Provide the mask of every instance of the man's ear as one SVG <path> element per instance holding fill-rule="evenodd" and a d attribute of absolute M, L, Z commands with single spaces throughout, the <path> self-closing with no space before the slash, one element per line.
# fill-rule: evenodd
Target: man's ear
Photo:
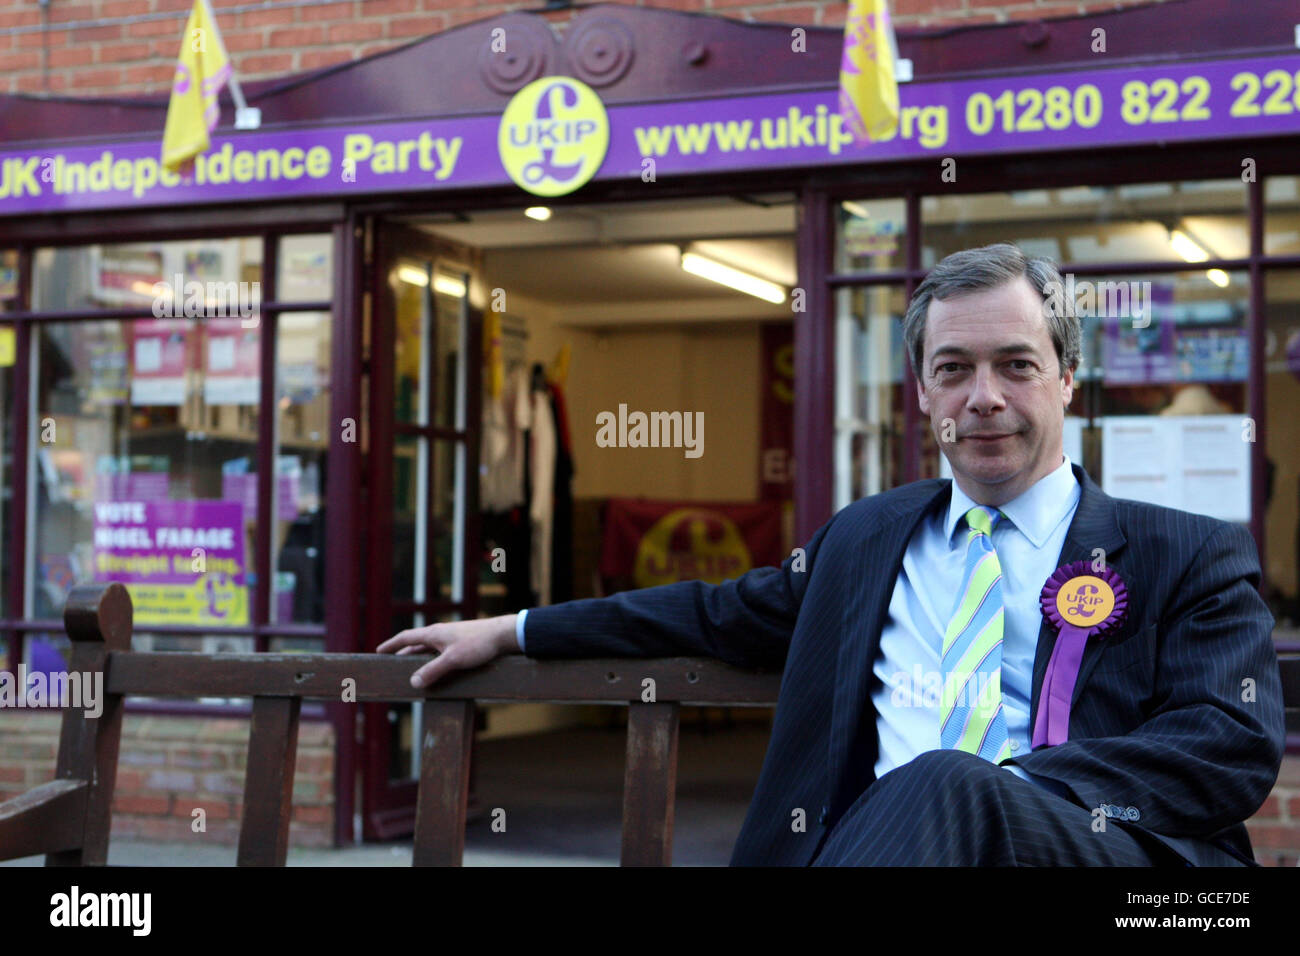
<path fill-rule="evenodd" d="M 929 406 L 928 397 L 921 377 L 917 375 L 916 383 L 919 409 L 924 413 L 928 415 L 930 411 Z"/>
<path fill-rule="evenodd" d="M 1063 374 L 1061 383 L 1063 403 L 1064 407 L 1068 409 L 1073 397 L 1074 383 L 1074 370 L 1068 368 Z"/>

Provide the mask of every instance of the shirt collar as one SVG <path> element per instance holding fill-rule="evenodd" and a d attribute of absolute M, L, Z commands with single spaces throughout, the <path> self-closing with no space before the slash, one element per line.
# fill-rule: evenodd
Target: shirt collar
<path fill-rule="evenodd" d="M 1064 456 L 1061 465 L 1014 499 L 997 508 L 1036 548 L 1041 548 L 1051 533 L 1076 505 L 1080 495 L 1078 482 L 1073 473 L 1068 456 Z M 977 503 L 962 491 L 954 479 L 952 483 L 952 495 L 944 527 L 946 539 L 949 543 L 961 519 Z"/>

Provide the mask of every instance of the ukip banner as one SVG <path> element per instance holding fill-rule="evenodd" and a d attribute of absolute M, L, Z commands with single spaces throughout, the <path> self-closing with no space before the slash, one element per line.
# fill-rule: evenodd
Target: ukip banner
<path fill-rule="evenodd" d="M 699 580 L 715 584 L 741 576 L 756 566 L 780 564 L 783 559 L 780 503 L 734 504 L 665 501 L 613 498 L 607 504 L 600 573 L 607 578 L 630 579 L 638 589 L 689 580 Z"/>

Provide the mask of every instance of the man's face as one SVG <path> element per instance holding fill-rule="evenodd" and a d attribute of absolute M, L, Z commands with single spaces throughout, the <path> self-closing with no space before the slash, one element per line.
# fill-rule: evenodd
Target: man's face
<path fill-rule="evenodd" d="M 1063 376 L 1043 315 L 1043 301 L 1024 276 L 1001 286 L 940 301 L 931 301 L 923 344 L 922 376 L 918 384 L 919 407 L 928 415 L 939 446 L 949 459 L 957 484 L 976 502 L 994 506 L 1010 501 L 1061 464 L 1064 409 L 1073 396 L 1073 373 L 1067 369 Z"/>

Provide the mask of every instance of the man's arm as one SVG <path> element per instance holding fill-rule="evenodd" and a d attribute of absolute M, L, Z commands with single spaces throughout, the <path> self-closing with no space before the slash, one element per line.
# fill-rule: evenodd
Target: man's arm
<path fill-rule="evenodd" d="M 522 645 L 529 657 L 548 658 L 709 656 L 745 667 L 780 667 L 785 661 L 800 606 L 820 547 L 833 519 L 817 531 L 802 553 L 787 557 L 779 569 L 767 565 L 717 585 L 690 581 L 624 592 L 603 598 L 577 600 L 527 611 Z"/>
<path fill-rule="evenodd" d="M 621 593 L 606 598 L 577 600 L 526 612 L 526 634 L 521 632 L 522 613 L 469 621 L 443 622 L 403 631 L 378 645 L 377 652 L 402 654 L 439 653 L 412 676 L 413 687 L 428 686 L 452 670 L 477 667 L 501 655 L 524 651 L 534 657 L 571 658 L 610 656 L 713 656 L 741 666 L 781 666 L 787 654 L 795 621 L 812 573 L 816 554 L 834 518 L 830 519 L 801 551 L 786 559 L 780 568 L 758 567 L 739 578 L 716 585 L 693 581 Z"/>
<path fill-rule="evenodd" d="M 1237 525 L 1223 525 L 1209 537 L 1187 567 L 1161 622 L 1153 707 L 1143 723 L 1124 736 L 1071 740 L 1004 761 L 1066 784 L 1086 808 L 1108 803 L 1137 807 L 1142 827 L 1167 835 L 1205 837 L 1249 817 L 1264 801 L 1277 778 L 1284 745 L 1283 710 L 1271 615 L 1256 590 L 1261 573 L 1251 537 Z M 1245 679 L 1254 681 L 1253 699 L 1242 691 Z"/>

